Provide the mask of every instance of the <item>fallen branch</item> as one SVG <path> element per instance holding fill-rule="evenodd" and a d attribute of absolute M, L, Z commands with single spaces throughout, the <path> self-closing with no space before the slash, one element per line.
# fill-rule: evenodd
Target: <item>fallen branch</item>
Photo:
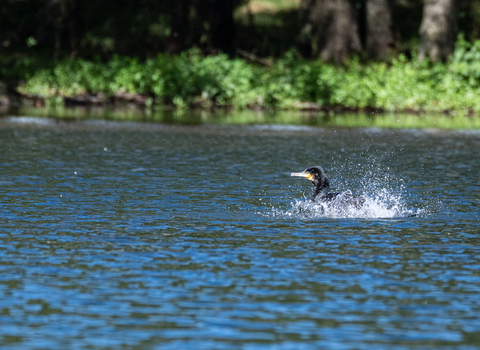
<path fill-rule="evenodd" d="M 252 61 L 257 62 L 265 66 L 270 67 L 272 66 L 272 62 L 270 60 L 259 57 L 252 53 L 239 49 L 237 49 L 236 52 L 242 56 Z"/>

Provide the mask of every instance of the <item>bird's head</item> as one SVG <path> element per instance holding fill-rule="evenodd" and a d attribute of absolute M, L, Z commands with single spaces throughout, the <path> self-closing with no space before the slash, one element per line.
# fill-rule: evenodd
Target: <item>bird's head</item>
<path fill-rule="evenodd" d="M 291 173 L 291 176 L 303 177 L 309 180 L 314 184 L 316 188 L 320 188 L 327 187 L 329 186 L 329 182 L 328 179 L 325 174 L 324 170 L 319 166 L 313 166 L 315 167 L 310 167 L 306 169 L 302 172 L 296 173 Z"/>

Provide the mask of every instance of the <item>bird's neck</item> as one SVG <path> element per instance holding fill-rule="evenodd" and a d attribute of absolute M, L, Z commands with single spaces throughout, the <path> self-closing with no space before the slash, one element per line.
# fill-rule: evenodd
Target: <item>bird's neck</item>
<path fill-rule="evenodd" d="M 312 195 L 312 201 L 323 198 L 324 197 L 328 194 L 329 188 L 329 183 L 327 180 L 325 183 L 321 184 L 317 184 L 314 189 Z"/>

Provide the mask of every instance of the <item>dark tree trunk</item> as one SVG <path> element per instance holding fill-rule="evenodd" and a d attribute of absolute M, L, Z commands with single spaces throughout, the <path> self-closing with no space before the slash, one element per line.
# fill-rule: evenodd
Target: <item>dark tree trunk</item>
<path fill-rule="evenodd" d="M 190 10 L 191 0 L 174 0 L 172 7 L 172 27 L 173 31 L 172 36 L 169 41 L 167 50 L 169 54 L 175 54 L 181 52 L 185 47 L 187 39 L 189 27 L 188 22 L 189 18 L 188 18 Z"/>
<path fill-rule="evenodd" d="M 344 61 L 350 53 L 362 50 L 358 31 L 358 25 L 354 13 L 354 9 L 351 3 L 347 0 L 326 0 L 325 10 L 327 11 L 327 28 L 326 32 L 325 43 L 322 48 L 320 54 L 324 61 L 332 60 L 337 62 Z"/>
<path fill-rule="evenodd" d="M 212 53 L 216 53 L 220 51 L 229 54 L 233 53 L 233 46 L 235 38 L 235 28 L 233 16 L 234 9 L 240 2 L 240 0 L 168 0 L 167 3 L 170 10 L 172 27 L 172 34 L 168 40 L 167 51 L 171 54 L 176 54 L 196 44 L 208 52 Z"/>
<path fill-rule="evenodd" d="M 456 13 L 460 15 L 462 18 L 458 23 L 458 32 L 464 33 L 465 37 L 468 41 L 472 41 L 477 40 L 480 36 L 480 18 L 478 15 L 478 7 L 479 3 L 478 0 L 457 0 L 456 3 Z"/>
<path fill-rule="evenodd" d="M 357 21 L 354 8 L 352 4 L 349 0 L 302 0 L 299 13 L 302 28 L 302 32 L 299 40 L 304 46 L 310 44 L 313 56 L 319 56 L 325 61 L 333 61 L 340 62 L 345 60 L 350 53 L 360 51 L 361 46 Z"/>
<path fill-rule="evenodd" d="M 392 23 L 390 7 L 387 0 L 367 0 L 366 5 L 367 29 L 367 35 L 366 46 L 368 57 L 375 59 L 384 59 L 390 55 L 393 44 Z"/>
<path fill-rule="evenodd" d="M 298 18 L 301 30 L 299 35 L 297 39 L 297 45 L 301 53 L 306 56 L 311 56 L 316 54 L 317 44 L 314 40 L 314 36 L 318 29 L 319 23 L 320 19 L 314 20 L 318 17 L 321 17 L 320 14 L 316 14 L 317 8 L 316 4 L 317 0 L 301 0 L 299 7 Z"/>
<path fill-rule="evenodd" d="M 81 21 L 79 3 L 81 7 L 81 3 L 77 1 L 72 0 L 67 3 L 67 7 L 65 11 L 65 23 L 66 47 L 70 47 L 70 56 L 75 57 L 80 47 L 81 39 L 83 35 L 83 24 Z"/>
<path fill-rule="evenodd" d="M 420 60 L 429 57 L 434 61 L 447 60 L 450 55 L 453 51 L 457 33 L 456 12 L 455 0 L 425 0 L 422 22 L 420 29 L 421 41 L 419 56 Z"/>
<path fill-rule="evenodd" d="M 235 28 L 233 16 L 234 8 L 234 0 L 218 0 L 216 2 L 218 7 L 217 8 L 219 12 L 212 24 L 212 42 L 213 46 L 221 50 L 226 53 L 233 54 L 233 44 L 235 36 Z"/>
<path fill-rule="evenodd" d="M 45 5 L 42 20 L 31 37 L 35 37 L 39 45 L 53 47 L 54 58 L 59 58 L 62 53 L 70 52 L 70 56 L 75 56 L 80 46 L 81 39 L 83 36 L 83 24 L 81 20 L 79 5 L 78 1 L 74 0 L 49 0 Z"/>
<path fill-rule="evenodd" d="M 229 54 L 233 53 L 233 45 L 235 37 L 235 28 L 233 14 L 235 8 L 239 2 L 238 0 L 197 0 L 196 5 L 196 10 L 202 22 L 207 22 L 209 26 L 209 37 L 210 45 L 209 49 L 214 52 L 218 50 Z"/>

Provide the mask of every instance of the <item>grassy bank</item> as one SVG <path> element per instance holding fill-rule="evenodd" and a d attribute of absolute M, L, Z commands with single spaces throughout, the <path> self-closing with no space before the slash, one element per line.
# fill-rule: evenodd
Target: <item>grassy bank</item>
<path fill-rule="evenodd" d="M 336 66 L 316 61 L 303 61 L 292 51 L 282 59 L 261 64 L 240 59 L 231 59 L 223 55 L 204 57 L 194 50 L 175 57 L 161 55 L 143 62 L 130 58 L 117 56 L 106 62 L 69 59 L 54 63 L 28 64 L 20 60 L 14 65 L 5 62 L 1 71 L 2 79 L 23 81 L 15 89 L 25 97 L 44 100 L 48 104 L 60 104 L 65 101 L 91 103 L 108 103 L 120 99 L 129 100 L 149 106 L 155 104 L 170 105 L 180 109 L 194 106 L 206 108 L 212 107 L 310 109 L 324 109 L 339 108 L 355 110 L 365 108 L 382 109 L 388 111 L 421 111 L 475 114 L 480 113 L 480 42 L 470 44 L 460 40 L 450 62 L 434 64 L 426 61 L 408 60 L 401 56 L 388 63 L 375 63 L 363 64 L 355 58 L 342 66 Z"/>

